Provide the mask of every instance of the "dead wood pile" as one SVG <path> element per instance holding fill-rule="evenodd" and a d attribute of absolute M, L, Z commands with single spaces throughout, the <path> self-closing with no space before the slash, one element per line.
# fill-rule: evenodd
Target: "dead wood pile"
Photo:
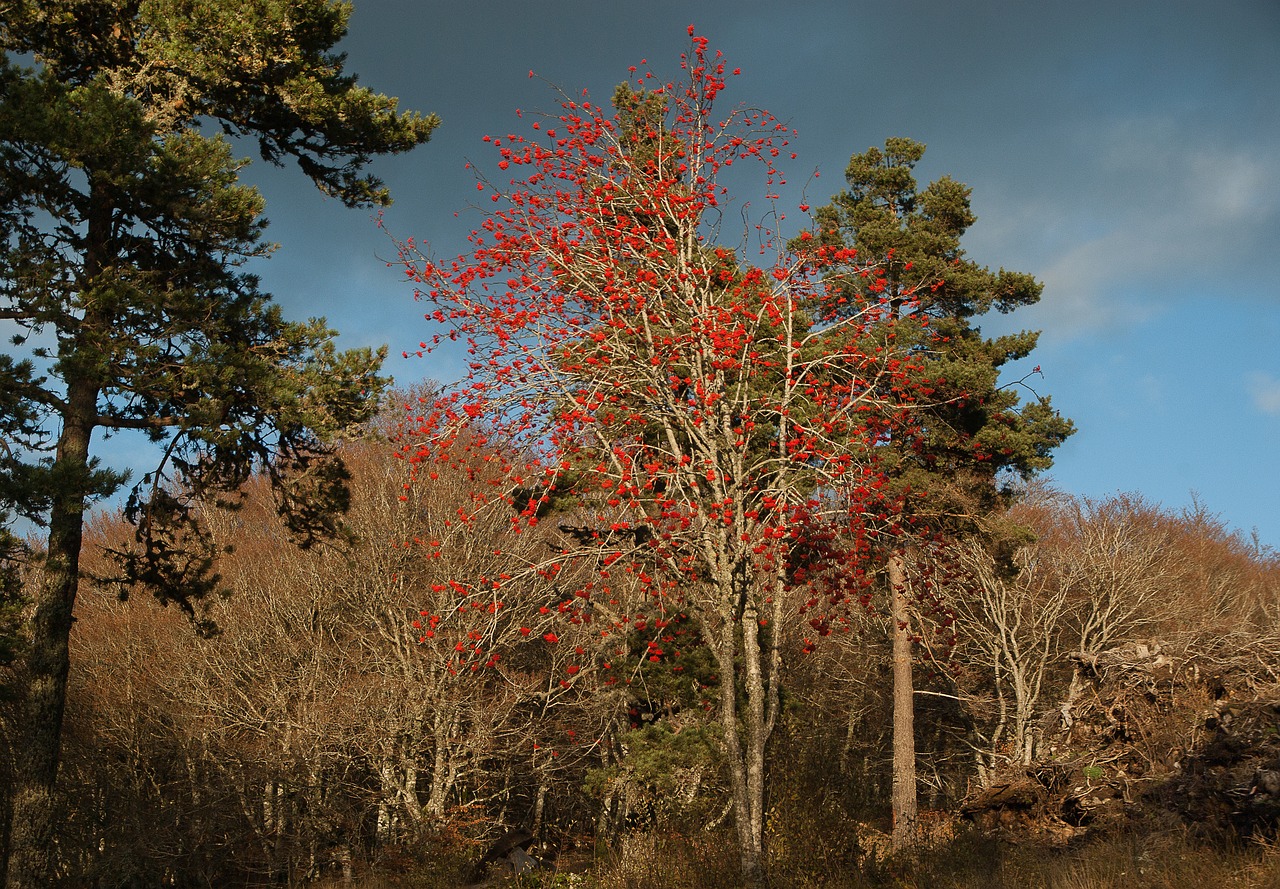
<path fill-rule="evenodd" d="M 1228 638 L 1177 644 L 1132 643 L 1096 653 L 1071 653 L 1075 674 L 1064 704 L 1045 722 L 1037 764 L 1002 774 L 966 800 L 961 812 L 985 829 L 1060 843 L 1093 830 L 1110 830 L 1135 822 L 1181 824 L 1205 839 L 1274 835 L 1280 818 L 1280 647 L 1255 638 L 1245 641 Z"/>

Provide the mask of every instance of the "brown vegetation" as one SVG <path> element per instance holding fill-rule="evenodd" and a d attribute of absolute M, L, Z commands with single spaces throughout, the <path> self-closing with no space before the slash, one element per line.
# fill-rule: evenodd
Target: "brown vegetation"
<path fill-rule="evenodd" d="M 481 479 L 443 473 L 405 492 L 401 467 L 383 442 L 350 445 L 354 495 L 347 543 L 304 551 L 286 545 L 274 514 L 252 488 L 242 508 L 208 515 L 225 552 L 219 568 L 230 594 L 206 607 L 220 632 L 203 639 L 180 610 L 120 600 L 118 588 L 94 585 L 78 598 L 58 851 L 66 886 L 299 884 L 458 885 L 512 876 L 509 852 L 484 857 L 507 832 L 523 828 L 540 885 L 731 886 L 739 879 L 718 730 L 705 705 L 715 669 L 690 626 L 666 628 L 690 641 L 676 662 L 653 665 L 645 657 L 652 635 L 606 640 L 591 621 L 565 621 L 545 588 L 504 589 L 501 609 L 458 599 L 442 578 L 498 572 L 494 549 L 536 561 L 559 532 L 513 534 L 509 512 L 463 526 L 450 521 Z M 891 787 L 891 655 L 882 612 L 853 610 L 809 653 L 799 627 L 786 637 L 784 713 L 768 755 L 776 780 L 765 822 L 769 877 L 776 886 L 1174 886 L 1191 879 L 1262 888 L 1280 877 L 1275 836 L 1280 813 L 1280 560 L 1201 510 L 1175 514 L 1130 496 L 1095 502 L 1037 492 L 1011 518 L 1035 530 L 1035 538 L 1004 554 L 965 548 L 935 555 L 929 601 L 915 600 L 919 785 L 931 839 L 902 854 L 886 851 Z M 92 528 L 96 548 L 124 532 L 118 519 L 103 517 Z M 583 681 L 561 682 L 571 664 Z M 14 724 L 5 721 L 6 758 Z"/>

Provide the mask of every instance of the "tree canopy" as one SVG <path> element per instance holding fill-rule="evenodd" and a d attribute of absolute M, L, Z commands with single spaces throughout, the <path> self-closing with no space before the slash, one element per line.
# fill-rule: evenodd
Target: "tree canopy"
<path fill-rule="evenodd" d="M 646 71 L 615 90 L 613 114 L 585 98 L 565 98 L 560 115 L 533 123 L 533 133 L 493 139 L 502 176 L 478 181 L 495 206 L 471 236 L 472 252 L 453 260 L 436 260 L 405 244 L 405 258 L 432 320 L 451 329 L 419 344 L 426 351 L 448 335 L 468 343 L 471 373 L 430 403 L 405 454 L 421 475 L 437 464 L 502 465 L 509 481 L 475 493 L 474 516 L 487 515 L 498 503 L 517 505 L 516 527 L 535 525 L 545 500 L 560 495 L 577 524 L 564 523 L 557 551 L 535 565 L 513 565 L 496 578 L 458 578 L 460 601 L 528 583 L 544 584 L 560 599 L 558 611 L 603 624 L 604 633 L 622 638 L 632 627 L 694 625 L 720 676 L 708 697 L 720 729 L 745 882 L 761 885 L 766 793 L 765 748 L 781 714 L 781 622 L 810 594 L 838 603 L 863 594 L 866 541 L 885 515 L 874 451 L 890 436 L 911 434 L 886 393 L 909 387 L 906 350 L 870 347 L 873 331 L 893 328 L 887 305 L 839 283 L 878 269 L 852 264 L 853 250 L 804 235 L 791 248 L 764 223 L 746 232 L 725 231 L 725 207 L 736 200 L 721 174 L 732 164 L 756 170 L 765 200 L 775 200 L 792 131 L 764 111 L 740 108 L 721 113 L 717 100 L 733 74 L 693 31 L 682 83 L 665 83 Z M 620 615 L 617 609 L 631 589 L 653 604 L 642 614 Z M 666 663 L 667 649 L 655 642 L 646 660 Z M 581 683 L 578 664 L 561 682 Z"/>
<path fill-rule="evenodd" d="M 999 511 L 1006 490 L 997 481 L 1002 469 L 1025 475 L 1049 468 L 1053 452 L 1075 429 L 1053 409 L 1049 398 L 1037 396 L 1024 382 L 1040 368 L 1012 383 L 1001 383 L 1000 374 L 1005 365 L 1031 355 L 1039 335 L 1031 330 L 992 338 L 984 337 L 977 321 L 991 310 L 1006 313 L 1038 302 L 1043 286 L 1029 274 L 1001 269 L 994 272 L 968 258 L 959 242 L 976 219 L 970 207 L 971 189 L 947 175 L 920 189 L 912 172 L 925 153 L 925 145 L 906 138 L 890 138 L 883 147 L 853 155 L 846 170 L 847 188 L 816 213 L 817 230 L 830 242 L 854 248 L 862 261 L 875 263 L 884 273 L 876 287 L 893 308 L 895 340 L 915 354 L 913 373 L 924 396 L 914 408 L 921 437 L 891 451 L 897 462 L 891 473 L 899 486 L 919 493 L 914 510 L 935 527 L 973 527 L 968 517 Z M 1021 405 L 1018 389 L 1031 391 L 1035 398 Z"/>
<path fill-rule="evenodd" d="M 344 472 L 331 453 L 332 438 L 369 416 L 382 385 L 379 353 L 368 349 L 339 352 L 324 321 L 288 322 L 242 265 L 272 250 L 263 239 L 262 196 L 239 181 L 238 137 L 255 139 L 262 158 L 277 164 L 291 158 L 319 188 L 351 207 L 389 203 L 386 186 L 364 169 L 375 155 L 409 150 L 427 139 L 437 119 L 398 111 L 395 100 L 357 85 L 333 47 L 344 34 L 351 6 L 326 0 L 239 2 L 6 0 L 0 29 L 0 316 L 11 335 L 0 366 L 0 427 L 4 437 L 0 519 L 24 516 L 49 530 L 40 583 L 26 593 L 35 606 L 25 670 L 28 741 L 19 770 L 9 874 L 11 886 L 46 885 L 48 822 L 67 666 L 66 641 L 77 586 L 84 510 L 126 483 L 127 473 L 101 468 L 93 454 L 94 433 L 142 432 L 160 447 L 159 465 L 143 467 L 126 509 L 138 528 L 136 545 L 119 554 L 123 574 L 186 606 L 216 583 L 198 522 L 198 500 L 235 490 L 256 470 L 268 473 L 299 543 L 335 532 L 345 500 Z"/>

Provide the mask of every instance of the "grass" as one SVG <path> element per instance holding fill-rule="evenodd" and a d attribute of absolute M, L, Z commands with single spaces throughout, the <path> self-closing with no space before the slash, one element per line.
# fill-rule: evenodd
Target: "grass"
<path fill-rule="evenodd" d="M 1256 844 L 1234 849 L 1207 847 L 1175 833 L 1096 837 L 1066 849 L 1049 849 L 1029 843 L 1014 844 L 968 831 L 943 845 L 912 855 L 856 864 L 856 837 L 817 836 L 791 839 L 770 861 L 770 889 L 1114 889 L 1280 889 L 1280 844 Z M 590 872 L 574 874 L 546 870 L 516 878 L 491 877 L 486 886 L 516 889 L 734 889 L 739 886 L 737 857 L 731 832 L 685 836 L 673 834 L 634 834 L 623 839 L 613 850 L 599 857 Z M 465 885 L 462 868 L 452 868 L 439 861 L 419 872 L 368 874 L 356 880 L 348 889 L 399 889 L 403 887 L 456 887 Z M 339 889 L 338 881 L 326 883 L 322 889 Z"/>

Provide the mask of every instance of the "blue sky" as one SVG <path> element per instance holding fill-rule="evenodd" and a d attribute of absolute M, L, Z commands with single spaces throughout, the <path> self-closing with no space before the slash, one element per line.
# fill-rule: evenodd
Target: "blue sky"
<path fill-rule="evenodd" d="M 474 182 L 464 162 L 494 163 L 480 138 L 516 129 L 515 109 L 555 111 L 558 100 L 546 81 L 604 100 L 641 58 L 657 73 L 675 78 L 691 22 L 742 71 L 718 101 L 764 107 L 799 131 L 799 158 L 786 169 L 794 183 L 816 168 L 806 199 L 818 206 L 841 188 L 848 157 L 892 136 L 907 136 L 929 145 L 916 176 L 922 184 L 947 173 L 972 187 L 977 220 L 963 244 L 978 263 L 1032 273 L 1047 285 L 1040 306 L 982 321 L 989 334 L 1024 328 L 1043 330 L 1039 350 L 1014 375 L 1040 364 L 1046 377 L 1036 384 L 1080 429 L 1060 450 L 1051 476 L 1058 487 L 1087 497 L 1134 490 L 1175 509 L 1198 500 L 1245 533 L 1256 527 L 1263 543 L 1280 548 L 1280 75 L 1280 2 L 1198 2 L 859 2 L 565 2 L 357 0 L 344 50 L 361 83 L 400 98 L 402 107 L 438 113 L 444 121 L 428 146 L 374 165 L 397 199 L 385 218 L 395 236 L 422 239 L 445 256 L 463 249 Z M 294 169 L 275 170 L 258 162 L 247 173 L 264 190 L 278 254 L 254 269 L 292 317 L 326 315 L 345 345 L 391 345 L 390 372 L 402 383 L 457 374 L 447 358 L 400 359 L 428 330 L 401 273 L 384 265 L 395 249 L 368 215 L 321 198 Z"/>

